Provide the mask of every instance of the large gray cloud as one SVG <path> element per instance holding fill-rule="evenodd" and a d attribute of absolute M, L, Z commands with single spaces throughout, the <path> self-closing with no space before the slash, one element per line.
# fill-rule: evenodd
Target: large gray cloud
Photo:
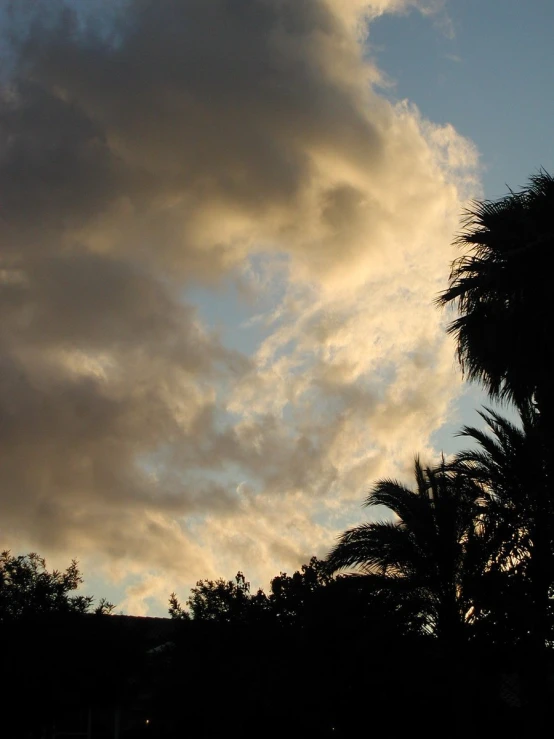
<path fill-rule="evenodd" d="M 433 127 L 407 105 L 392 106 L 373 90 L 380 73 L 363 58 L 364 18 L 422 3 L 316 0 L 131 0 L 109 4 L 51 0 L 48 4 L 4 2 L 0 6 L 8 32 L 0 43 L 6 61 L 0 101 L 0 439 L 0 514 L 4 537 L 53 550 L 86 555 L 98 552 L 128 568 L 173 569 L 187 581 L 249 563 L 261 577 L 322 547 L 341 519 L 339 509 L 364 493 L 359 488 L 406 452 L 427 444 L 457 389 L 450 352 L 429 302 L 446 273 L 448 243 L 465 189 L 472 182 L 476 152 L 450 127 Z M 255 305 L 275 279 L 280 286 L 270 311 L 253 318 L 265 335 L 252 356 L 228 348 L 219 333 L 202 323 L 186 292 L 195 283 L 216 291 L 224 276 L 245 287 Z M 155 592 L 155 573 L 130 596 Z M 265 255 L 264 275 L 255 255 Z"/>

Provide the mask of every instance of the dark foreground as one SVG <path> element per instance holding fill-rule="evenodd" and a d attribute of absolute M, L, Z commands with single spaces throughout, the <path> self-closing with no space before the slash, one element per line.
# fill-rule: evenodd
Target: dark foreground
<path fill-rule="evenodd" d="M 398 737 L 423 733 L 425 737 L 529 736 L 536 712 L 527 686 L 530 666 L 523 655 L 466 651 L 457 664 L 439 649 L 433 638 L 395 638 L 393 634 L 376 634 L 360 628 L 320 629 L 237 626 L 112 616 L 67 616 L 2 626 L 2 736 L 25 739 L 83 736 L 89 739 L 151 737 L 155 739 L 185 737 L 355 737 L 374 734 Z M 535 726 L 533 736 L 543 733 Z"/>

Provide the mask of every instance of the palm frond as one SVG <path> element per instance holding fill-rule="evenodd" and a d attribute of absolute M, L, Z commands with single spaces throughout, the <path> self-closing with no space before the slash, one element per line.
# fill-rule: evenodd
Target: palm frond
<path fill-rule="evenodd" d="M 338 543 L 328 556 L 327 560 L 332 572 L 353 568 L 364 574 L 376 574 L 392 578 L 413 576 L 417 569 L 422 557 L 414 545 L 409 531 L 396 524 L 387 522 L 370 522 L 346 531 L 340 538 Z"/>

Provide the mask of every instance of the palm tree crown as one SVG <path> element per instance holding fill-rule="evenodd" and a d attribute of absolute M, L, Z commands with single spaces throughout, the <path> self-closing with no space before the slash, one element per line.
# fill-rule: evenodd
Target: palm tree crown
<path fill-rule="evenodd" d="M 496 631 L 502 631 L 509 625 L 512 645 L 521 637 L 525 638 L 533 633 L 543 646 L 548 634 L 549 592 L 554 573 L 554 501 L 549 494 L 545 472 L 546 462 L 537 415 L 533 408 L 521 409 L 521 425 L 517 425 L 488 408 L 479 414 L 488 425 L 488 430 L 464 426 L 460 435 L 472 438 L 478 445 L 458 454 L 451 466 L 478 486 L 485 502 L 482 515 L 483 537 L 487 539 L 490 556 L 481 580 L 481 605 L 497 618 Z"/>
<path fill-rule="evenodd" d="M 452 322 L 447 330 L 457 338 L 459 360 L 469 379 L 481 381 L 491 396 L 522 403 L 532 400 L 543 406 L 553 407 L 550 375 L 554 369 L 552 330 L 551 271 L 550 262 L 554 249 L 554 177 L 542 170 L 521 193 L 512 192 L 506 197 L 497 201 L 477 201 L 467 210 L 464 228 L 457 240 L 458 244 L 470 250 L 453 262 L 449 287 L 437 300 L 439 305 L 456 304 L 460 316 Z"/>
<path fill-rule="evenodd" d="M 368 522 L 346 531 L 327 558 L 332 571 L 355 568 L 371 578 L 381 578 L 384 586 L 399 585 L 418 595 L 427 613 L 428 625 L 438 634 L 452 640 L 457 639 L 461 632 L 471 605 L 466 586 L 471 570 L 481 568 L 480 556 L 476 557 L 478 538 L 474 524 L 478 507 L 473 488 L 467 485 L 462 477 L 451 473 L 444 463 L 437 469 L 425 467 L 416 459 L 415 465 L 416 491 L 412 490 L 395 480 L 383 480 L 376 483 L 365 502 L 368 507 L 385 506 L 395 514 L 396 521 Z"/>

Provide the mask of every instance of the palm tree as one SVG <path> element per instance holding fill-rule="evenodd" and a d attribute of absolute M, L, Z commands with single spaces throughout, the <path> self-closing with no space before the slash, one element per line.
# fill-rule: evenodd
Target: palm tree
<path fill-rule="evenodd" d="M 550 595 L 554 572 L 554 499 L 547 494 L 548 478 L 540 419 L 532 406 L 520 408 L 521 426 L 516 425 L 489 408 L 480 414 L 489 427 L 488 431 L 465 426 L 460 434 L 477 442 L 479 446 L 458 454 L 451 466 L 481 489 L 485 504 L 482 521 L 490 555 L 481 579 L 482 587 L 477 600 L 485 613 L 482 620 L 492 641 L 507 646 L 512 653 L 519 643 L 528 654 L 527 679 L 530 718 L 535 724 L 535 734 L 543 733 L 545 727 L 548 697 L 548 660 L 545 648 L 551 632 Z"/>
<path fill-rule="evenodd" d="M 519 614 L 527 612 L 527 622 L 524 627 L 527 637 L 531 634 L 543 649 L 548 636 L 549 593 L 554 573 L 554 500 L 547 495 L 546 463 L 537 416 L 533 408 L 521 409 L 521 423 L 520 427 L 489 408 L 479 414 L 488 425 L 488 431 L 465 426 L 459 434 L 477 441 L 477 446 L 458 454 L 452 466 L 480 487 L 487 504 L 484 508 L 483 523 L 489 542 L 490 559 L 486 569 L 489 574 L 496 573 L 498 581 L 511 584 L 508 592 L 517 593 Z M 494 598 L 494 588 L 489 588 L 489 595 Z"/>
<path fill-rule="evenodd" d="M 554 343 L 552 339 L 553 304 L 550 299 L 551 283 L 550 261 L 554 246 L 554 178 L 544 170 L 531 178 L 527 188 L 497 201 L 477 201 L 466 213 L 464 229 L 458 239 L 458 244 L 470 250 L 453 262 L 449 288 L 436 300 L 440 306 L 456 305 L 460 316 L 450 323 L 448 331 L 456 337 L 460 363 L 468 379 L 481 381 L 491 397 L 512 402 L 520 408 L 535 408 L 535 439 L 543 462 L 540 466 L 543 479 L 527 492 L 533 524 L 531 541 L 533 554 L 529 559 L 535 614 L 543 613 L 550 573 L 545 564 L 551 556 L 552 541 L 548 533 L 550 522 L 540 518 L 545 512 L 551 518 L 550 499 L 554 499 L 554 466 L 552 455 L 554 444 Z M 535 629 L 535 660 L 542 665 L 542 683 L 536 685 L 536 711 L 539 723 L 543 720 L 546 690 L 546 656 L 544 652 L 545 623 L 542 617 Z"/>
<path fill-rule="evenodd" d="M 412 490 L 395 480 L 388 479 L 376 482 L 365 502 L 366 507 L 385 506 L 395 515 L 392 521 L 368 522 L 346 531 L 328 557 L 330 571 L 351 570 L 368 579 L 368 586 L 379 585 L 393 593 L 399 590 L 402 597 L 411 596 L 425 622 L 426 631 L 431 632 L 437 637 L 443 657 L 442 666 L 438 666 L 440 681 L 446 691 L 439 700 L 437 711 L 447 710 L 451 718 L 456 716 L 456 727 L 452 727 L 451 735 L 466 737 L 474 724 L 470 711 L 474 701 L 470 696 L 478 684 L 466 646 L 471 633 L 476 612 L 473 601 L 474 585 L 483 570 L 488 556 L 482 544 L 479 522 L 481 512 L 477 486 L 468 478 L 449 468 L 444 461 L 438 468 L 424 467 L 416 457 L 415 464 L 416 489 Z"/>
<path fill-rule="evenodd" d="M 554 178 L 544 170 L 531 178 L 527 188 L 496 201 L 477 201 L 466 211 L 464 229 L 456 241 L 461 247 L 469 247 L 469 251 L 454 261 L 448 289 L 440 295 L 437 301 L 440 306 L 456 305 L 460 316 L 450 323 L 448 331 L 456 337 L 460 363 L 469 380 L 480 380 L 492 397 L 513 401 L 520 405 L 533 401 L 542 415 L 554 420 L 554 390 L 551 379 L 554 369 L 554 343 L 552 339 L 554 312 L 551 298 L 551 272 L 550 261 L 554 248 Z"/>
<path fill-rule="evenodd" d="M 465 640 L 468 623 L 471 619 L 470 583 L 482 567 L 482 557 L 478 530 L 475 525 L 479 512 L 479 503 L 475 496 L 475 489 L 461 476 L 449 470 L 444 463 L 438 468 L 423 467 L 416 457 L 415 465 L 416 491 L 412 490 L 395 480 L 388 479 L 377 482 L 365 502 L 366 507 L 384 506 L 394 513 L 394 520 L 364 523 L 345 532 L 327 558 L 332 572 L 353 568 L 370 579 L 379 578 L 384 587 L 406 589 L 418 598 L 427 620 L 427 628 L 432 631 L 448 645 L 454 647 Z"/>

